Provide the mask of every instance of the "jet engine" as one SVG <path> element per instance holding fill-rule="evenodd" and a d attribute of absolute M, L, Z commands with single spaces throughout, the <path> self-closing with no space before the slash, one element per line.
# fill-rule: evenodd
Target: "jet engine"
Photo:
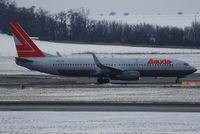
<path fill-rule="evenodd" d="M 116 80 L 129 81 L 139 80 L 140 74 L 138 71 L 123 71 L 121 74 L 117 75 L 111 77 L 112 80 Z"/>
<path fill-rule="evenodd" d="M 127 81 L 138 80 L 139 80 L 140 74 L 138 71 L 123 71 L 120 76 L 121 80 Z"/>

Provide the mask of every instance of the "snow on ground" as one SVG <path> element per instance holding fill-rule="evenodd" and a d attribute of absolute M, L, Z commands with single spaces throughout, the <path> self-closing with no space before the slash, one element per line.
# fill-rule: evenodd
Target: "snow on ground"
<path fill-rule="evenodd" d="M 35 87 L 31 88 L 27 87 L 23 90 L 22 90 L 15 88 L 0 88 L 0 101 L 79 101 L 87 101 L 85 102 L 92 101 L 100 101 L 105 102 L 103 101 L 116 102 L 171 102 L 190 102 L 194 103 L 196 102 L 200 102 L 200 92 L 199 87 L 191 86 L 187 87 L 171 86 L 164 85 L 152 86 L 151 87 L 143 85 L 144 86 L 139 87 L 135 85 L 131 87 L 119 87 L 119 85 L 116 87 L 102 87 L 88 88 L 87 85 L 84 87 L 57 87 L 53 86 L 50 88 L 39 87 Z"/>
<path fill-rule="evenodd" d="M 82 53 L 91 52 L 107 54 L 114 53 L 125 53 L 129 54 L 134 53 L 159 53 L 200 53 L 200 49 L 178 49 L 164 48 L 160 48 L 140 47 L 135 47 L 121 46 L 101 45 L 82 44 L 62 43 L 56 43 L 44 41 L 41 41 L 35 40 L 36 45 L 43 51 L 52 54 L 56 54 L 57 51 L 61 53 L 61 55 L 66 56 L 70 55 L 74 53 Z M 14 42 L 12 37 L 4 34 L 0 34 L 0 43 L 1 41 L 0 50 L 0 56 L 16 56 L 16 51 Z"/>
<path fill-rule="evenodd" d="M 120 16 L 90 16 L 91 19 L 100 20 L 116 21 L 124 23 L 133 24 L 147 23 L 148 24 L 154 24 L 162 26 L 175 26 L 183 28 L 187 26 L 191 26 L 192 22 L 196 21 L 195 20 L 195 15 L 193 14 L 189 14 L 191 15 L 138 15 Z M 197 15 L 197 21 L 200 21 L 200 15 Z"/>
<path fill-rule="evenodd" d="M 129 134 L 129 133 L 142 134 L 168 133 L 172 134 L 194 134 L 200 132 L 200 113 L 166 113 L 118 112 L 49 112 L 7 112 L 0 112 L 0 133 L 6 134 L 7 133 L 20 133 L 33 134 L 37 133 L 39 134 L 68 133 L 75 134 L 79 133 L 100 134 L 124 133 Z M 84 100 L 88 101 L 95 100 L 108 100 L 113 99 L 117 101 L 120 100 L 124 101 L 128 100 L 135 101 L 151 101 L 156 98 L 160 101 L 166 100 L 171 101 L 181 101 L 199 102 L 199 92 L 198 88 L 175 88 L 162 88 L 138 88 L 134 89 L 126 88 L 112 88 L 102 89 L 96 88 L 92 89 L 84 88 L 74 90 L 73 88 L 64 89 L 58 88 L 44 88 L 40 89 L 34 88 L 27 88 L 23 90 L 4 88 L 0 88 L 1 100 L 28 100 L 36 100 L 41 99 L 59 100 L 63 99 L 68 100 Z M 58 51 L 63 55 L 66 56 L 76 53 L 92 52 L 101 53 L 145 53 L 147 54 L 127 55 L 133 57 L 166 56 L 172 58 L 176 58 L 184 60 L 193 65 L 199 69 L 199 64 L 200 50 L 188 49 L 174 49 L 158 48 L 136 47 L 109 46 L 93 45 L 88 44 L 84 45 L 67 43 L 68 44 L 46 42 L 44 41 L 35 41 L 39 48 L 43 51 L 54 54 Z M 14 57 L 16 54 L 15 46 L 12 37 L 6 35 L 0 34 L 0 74 L 31 74 L 31 71 L 14 64 Z M 160 53 L 158 56 L 151 53 Z M 162 53 L 175 53 L 173 54 L 160 54 Z M 174 54 L 176 53 L 183 53 L 181 54 Z"/>
<path fill-rule="evenodd" d="M 3 75 L 7 74 L 5 75 L 10 74 L 27 74 L 34 75 L 43 74 L 45 73 L 41 73 L 36 71 L 32 71 L 23 67 L 16 65 L 15 61 L 15 57 L 0 57 L 0 74 L 5 74 Z"/>
<path fill-rule="evenodd" d="M 18 134 L 56 134 L 61 134 L 65 133 L 70 134 L 129 134 L 200 134 L 200 113 L 175 113 L 167 112 L 169 113 L 153 112 L 25 112 L 21 111 L 17 112 L 7 112 L 0 112 L 0 133 L 5 134 L 9 134 L 13 133 Z"/>

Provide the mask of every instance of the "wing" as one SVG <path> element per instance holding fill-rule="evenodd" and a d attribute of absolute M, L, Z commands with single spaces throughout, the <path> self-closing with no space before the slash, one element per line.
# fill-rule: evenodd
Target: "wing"
<path fill-rule="evenodd" d="M 99 60 L 93 52 L 92 54 L 93 58 L 96 65 L 96 66 L 100 68 L 102 70 L 99 72 L 104 73 L 120 73 L 124 70 L 122 70 L 115 68 L 103 65 Z"/>

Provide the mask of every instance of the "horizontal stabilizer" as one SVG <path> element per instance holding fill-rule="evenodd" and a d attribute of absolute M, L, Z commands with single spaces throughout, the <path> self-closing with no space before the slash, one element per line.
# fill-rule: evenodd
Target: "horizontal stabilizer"
<path fill-rule="evenodd" d="M 33 62 L 33 61 L 28 59 L 22 58 L 20 58 L 16 57 L 15 60 L 16 58 L 16 62 L 20 62 L 27 63 Z"/>

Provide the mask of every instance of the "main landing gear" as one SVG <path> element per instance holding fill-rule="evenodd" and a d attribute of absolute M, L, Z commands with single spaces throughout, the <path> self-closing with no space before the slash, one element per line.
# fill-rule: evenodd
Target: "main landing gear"
<path fill-rule="evenodd" d="M 109 83 L 111 81 L 107 78 L 98 78 L 97 81 L 98 84 L 102 84 Z"/>

